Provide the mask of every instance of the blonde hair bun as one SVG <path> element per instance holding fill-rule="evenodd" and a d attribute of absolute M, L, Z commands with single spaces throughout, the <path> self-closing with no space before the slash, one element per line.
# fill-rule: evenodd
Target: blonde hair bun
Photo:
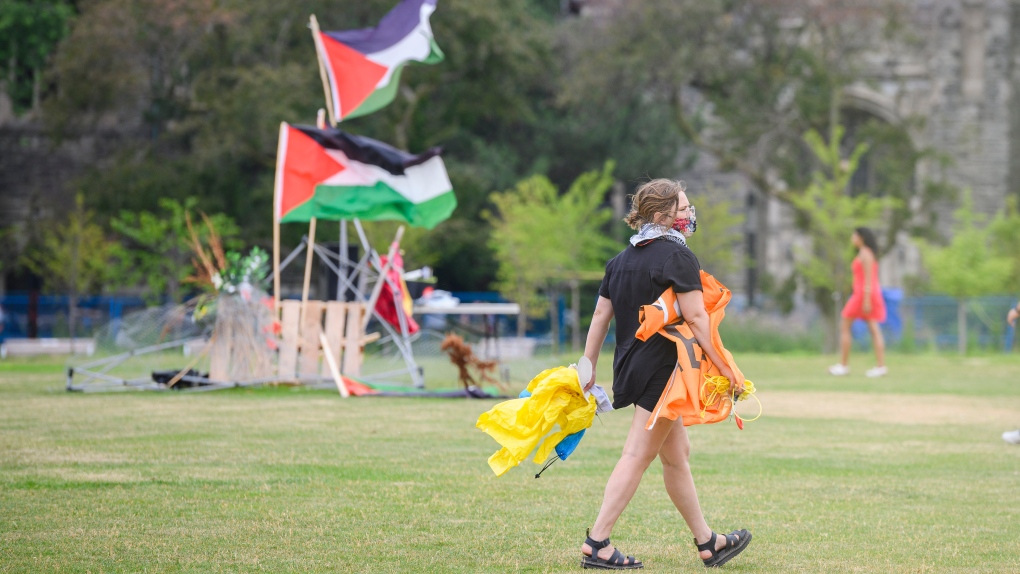
<path fill-rule="evenodd" d="M 633 229 L 638 229 L 644 224 L 653 222 L 655 213 L 666 213 L 675 208 L 679 200 L 679 194 L 686 192 L 686 185 L 684 181 L 660 178 L 649 181 L 641 185 L 631 197 L 631 209 L 623 221 Z"/>

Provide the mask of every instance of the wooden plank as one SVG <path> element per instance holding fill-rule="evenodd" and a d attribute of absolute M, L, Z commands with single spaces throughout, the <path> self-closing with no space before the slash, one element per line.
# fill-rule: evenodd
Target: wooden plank
<path fill-rule="evenodd" d="M 299 336 L 299 321 L 301 309 L 301 302 L 292 300 L 286 300 L 281 302 L 282 308 L 281 338 L 278 365 L 278 377 L 282 380 L 290 380 L 296 378 Z"/>
<path fill-rule="evenodd" d="M 320 353 L 320 335 L 322 331 L 322 318 L 324 306 L 322 301 L 311 300 L 305 303 L 303 324 L 301 325 L 299 371 L 300 375 L 318 375 L 320 371 L 319 363 Z"/>
<path fill-rule="evenodd" d="M 324 353 L 324 363 L 326 363 L 330 375 L 333 379 L 341 396 L 346 399 L 350 394 L 345 383 L 340 374 L 337 364 L 334 360 L 333 355 L 328 351 Z M 320 333 L 320 341 L 324 349 L 328 349 L 330 344 L 324 333 Z"/>
<path fill-rule="evenodd" d="M 347 309 L 346 303 L 339 301 L 328 301 L 326 305 L 325 328 L 324 333 L 328 342 L 325 352 L 329 354 L 337 366 L 341 365 L 342 349 L 344 341 L 344 332 Z M 323 364 L 323 375 L 327 375 L 331 374 L 327 370 L 328 365 Z"/>
<path fill-rule="evenodd" d="M 343 366 L 342 373 L 347 376 L 352 377 L 360 376 L 363 358 L 362 339 L 363 332 L 362 323 L 365 312 L 365 303 L 348 303 L 347 308 L 345 348 L 343 359 Z"/>

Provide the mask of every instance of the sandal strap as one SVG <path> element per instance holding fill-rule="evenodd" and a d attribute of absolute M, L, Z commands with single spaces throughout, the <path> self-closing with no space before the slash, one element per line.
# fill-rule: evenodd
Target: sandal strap
<path fill-rule="evenodd" d="M 593 548 L 593 556 L 599 550 L 606 547 L 610 545 L 610 538 L 607 538 L 601 541 L 597 541 L 593 539 L 590 535 L 590 529 L 586 533 L 586 539 L 585 543 Z"/>
<path fill-rule="evenodd" d="M 624 565 L 626 558 L 618 549 L 614 548 L 614 553 L 605 561 L 614 565 Z"/>
<path fill-rule="evenodd" d="M 603 559 L 598 556 L 598 551 L 610 545 L 610 539 L 607 538 L 601 541 L 594 540 L 590 535 L 590 529 L 586 533 L 586 539 L 585 543 L 592 548 L 591 558 L 598 562 L 615 566 L 632 566 L 640 562 L 635 557 L 622 554 L 618 548 L 614 548 L 613 554 L 607 559 Z"/>
<path fill-rule="evenodd" d="M 736 546 L 745 538 L 747 534 L 746 530 L 742 529 L 740 530 L 736 530 L 730 533 L 725 536 L 727 543 L 725 548 L 731 548 Z"/>
<path fill-rule="evenodd" d="M 707 550 L 711 552 L 713 556 L 717 553 L 715 546 L 716 540 L 719 535 L 712 531 L 710 539 L 704 543 L 698 544 L 695 538 L 695 542 L 698 552 Z"/>

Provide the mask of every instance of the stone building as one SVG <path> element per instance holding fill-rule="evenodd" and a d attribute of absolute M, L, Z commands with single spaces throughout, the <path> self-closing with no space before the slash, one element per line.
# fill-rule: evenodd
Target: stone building
<path fill-rule="evenodd" d="M 842 97 L 843 121 L 861 121 L 872 117 L 895 124 L 906 122 L 915 149 L 931 149 L 953 160 L 944 169 L 931 160 L 919 163 L 914 179 L 915 185 L 935 176 L 960 188 L 970 189 L 976 210 L 990 215 L 1002 209 L 1010 196 L 1020 199 L 1020 3 L 1003 0 L 901 0 L 912 41 L 890 44 L 877 38 L 873 49 L 864 54 L 862 79 L 845 89 Z M 775 199 L 762 200 L 747 180 L 738 174 L 719 172 L 712 157 L 701 157 L 692 173 L 683 175 L 693 186 L 727 190 L 733 203 L 746 206 L 745 257 L 758 263 L 730 280 L 735 292 L 754 297 L 760 285 L 762 272 L 780 280 L 792 274 L 796 247 L 809 247 L 793 228 L 793 211 Z M 918 248 L 903 233 L 887 256 L 882 259 L 880 273 L 885 285 L 902 288 L 908 278 L 922 269 Z M 953 206 L 946 206 L 944 215 L 950 215 Z"/>

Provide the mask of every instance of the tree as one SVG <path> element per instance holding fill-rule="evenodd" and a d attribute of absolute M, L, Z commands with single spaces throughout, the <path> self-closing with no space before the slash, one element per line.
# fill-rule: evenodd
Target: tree
<path fill-rule="evenodd" d="M 124 136 L 124 150 L 88 174 L 83 183 L 89 203 L 103 218 L 117 217 L 122 210 L 157 212 L 159 199 L 197 197 L 196 209 L 227 214 L 241 225 L 246 243 L 268 245 L 278 122 L 311 123 L 324 101 L 306 16 L 315 12 L 325 31 L 372 27 L 393 5 L 393 0 L 362 0 L 357 2 L 246 0 L 98 0 L 82 5 L 82 13 L 57 56 L 50 72 L 58 88 L 45 104 L 47 122 L 60 132 L 111 125 Z M 492 189 L 507 189 L 527 174 L 547 172 L 555 142 L 548 135 L 548 123 L 560 116 L 547 110 L 553 96 L 552 30 L 558 5 L 544 0 L 512 0 L 496 3 L 444 0 L 430 21 L 447 60 L 437 66 L 409 66 L 403 71 L 399 98 L 379 112 L 344 123 L 342 127 L 417 152 L 440 144 L 460 206 L 451 219 L 408 245 L 409 258 L 433 265 L 444 288 L 487 289 L 496 269 L 487 246 L 488 228 L 478 223 Z M 295 245 L 307 228 L 284 226 L 283 245 Z M 586 167 L 578 166 L 571 178 Z"/>
<path fill-rule="evenodd" d="M 804 139 L 823 169 L 814 171 L 811 183 L 801 191 L 789 196 L 799 219 L 799 226 L 811 239 L 811 253 L 802 253 L 796 267 L 798 272 L 807 284 L 816 304 L 829 324 L 828 331 L 834 345 L 837 321 L 834 294 L 848 293 L 851 281 L 847 272 L 853 257 L 850 238 L 855 228 L 876 221 L 887 201 L 866 195 L 852 196 L 849 192 L 849 183 L 867 146 L 859 143 L 848 157 L 843 159 L 840 146 L 845 128 L 836 125 L 827 143 L 817 131 L 806 132 Z"/>
<path fill-rule="evenodd" d="M 40 243 L 26 250 L 23 263 L 33 272 L 42 277 L 45 288 L 51 291 L 68 293 L 68 326 L 71 338 L 76 337 L 77 309 L 79 296 L 90 291 L 100 291 L 111 274 L 111 261 L 116 245 L 107 239 L 102 228 L 93 221 L 95 215 L 85 208 L 83 196 L 78 194 L 75 201 L 75 206 L 66 219 L 47 226 Z"/>
<path fill-rule="evenodd" d="M 1006 208 L 998 213 L 989 225 L 989 229 L 992 237 L 992 248 L 995 255 L 1012 260 L 1012 273 L 1005 291 L 1014 293 L 1020 290 L 1020 211 L 1015 198 L 1008 198 Z"/>
<path fill-rule="evenodd" d="M 735 271 L 741 267 L 743 263 L 737 256 L 742 238 L 740 231 L 745 219 L 743 214 L 732 212 L 732 204 L 728 201 L 716 199 L 712 189 L 702 197 L 693 198 L 697 205 L 696 210 L 699 231 L 686 240 L 696 255 L 703 269 L 712 274 L 718 276 Z"/>
<path fill-rule="evenodd" d="M 824 132 L 843 121 L 842 91 L 860 77 L 861 56 L 876 45 L 894 45 L 910 41 L 900 26 L 899 7 L 895 2 L 880 0 L 857 2 L 797 2 L 790 0 L 738 0 L 730 2 L 703 2 L 696 0 L 648 0 L 615 4 L 608 17 L 583 20 L 567 31 L 568 56 L 572 65 L 564 69 L 561 100 L 576 103 L 636 97 L 647 107 L 668 111 L 672 126 L 698 149 L 717 158 L 721 169 L 739 172 L 749 180 L 759 194 L 793 205 L 812 182 L 814 167 L 802 136 L 809 131 Z M 907 199 L 919 199 L 923 208 L 944 195 L 944 186 L 911 183 L 918 162 L 933 155 L 927 150 L 915 150 L 908 135 L 909 122 L 895 125 L 866 122 L 841 142 L 849 151 L 857 143 L 866 143 L 870 149 L 868 174 L 871 188 L 854 192 L 890 198 L 884 232 L 889 247 L 902 230 L 923 234 L 927 227 L 917 224 Z"/>
<path fill-rule="evenodd" d="M 544 314 L 543 294 L 548 299 L 564 281 L 578 281 L 586 276 L 586 272 L 601 271 L 606 259 L 617 247 L 602 230 L 613 215 L 601 205 L 612 183 L 613 162 L 607 162 L 601 171 L 586 172 L 577 178 L 565 194 L 559 195 L 557 189 L 545 176 L 537 175 L 523 180 L 513 189 L 492 194 L 493 211 L 483 213 L 492 226 L 489 244 L 499 265 L 496 286 L 502 295 L 522 305 L 522 317 L 518 324 L 518 336 L 524 336 L 526 318 Z M 558 326 L 553 312 L 554 330 Z M 575 322 L 575 331 L 580 326 Z M 557 237 L 568 240 L 557 241 Z"/>
<path fill-rule="evenodd" d="M 184 280 L 194 273 L 192 242 L 187 222 L 188 214 L 195 208 L 196 200 L 189 199 L 182 203 L 172 199 L 160 200 L 161 213 L 125 211 L 111 222 L 112 228 L 124 237 L 124 244 L 117 251 L 119 283 L 129 285 L 144 284 L 147 288 L 146 298 L 152 303 L 167 299 L 176 303 L 182 299 L 181 285 Z M 238 244 L 236 240 L 239 231 L 234 221 L 221 213 L 209 217 L 212 226 L 228 248 L 237 248 Z M 195 226 L 199 239 L 204 241 L 209 231 L 203 226 Z"/>
<path fill-rule="evenodd" d="M 52 1 L 0 0 L 0 39 L 0 71 L 0 81 L 14 105 L 15 112 L 30 108 L 34 110 L 39 108 L 43 86 L 43 74 L 51 53 L 58 43 L 66 34 L 75 11 L 67 2 Z"/>
<path fill-rule="evenodd" d="M 951 241 L 944 248 L 927 243 L 922 246 L 923 259 L 930 276 L 933 290 L 948 294 L 958 300 L 958 349 L 960 354 L 965 354 L 967 346 L 967 299 L 1009 291 L 1009 279 L 1013 273 L 1013 256 L 996 254 L 993 247 L 994 230 L 991 226 L 979 227 L 982 218 L 974 212 L 969 190 L 965 195 L 960 206 L 954 213 L 956 223 Z"/>

